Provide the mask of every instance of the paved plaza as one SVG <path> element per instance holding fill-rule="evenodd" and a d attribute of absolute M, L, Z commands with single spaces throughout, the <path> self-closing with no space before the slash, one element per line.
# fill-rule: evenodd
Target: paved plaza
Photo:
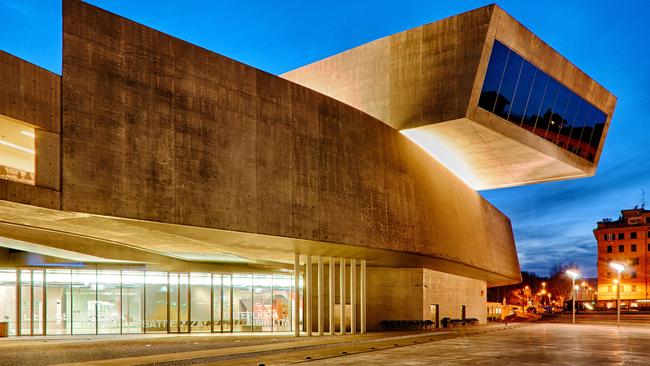
<path fill-rule="evenodd" d="M 76 364 L 81 365 L 187 365 L 192 364 L 217 365 L 275 365 L 299 363 L 321 365 L 369 365 L 378 364 L 423 365 L 437 364 L 448 365 L 510 365 L 514 364 L 543 365 L 648 365 L 649 352 L 650 327 L 637 325 L 617 327 L 609 324 L 589 324 L 539 323 L 537 324 L 495 325 L 440 331 L 433 333 L 375 333 L 367 335 L 293 338 L 289 336 L 253 337 L 238 335 L 233 336 L 139 337 L 119 340 L 109 337 L 88 337 L 62 340 L 55 338 L 46 339 L 0 340 L 0 365 Z"/>

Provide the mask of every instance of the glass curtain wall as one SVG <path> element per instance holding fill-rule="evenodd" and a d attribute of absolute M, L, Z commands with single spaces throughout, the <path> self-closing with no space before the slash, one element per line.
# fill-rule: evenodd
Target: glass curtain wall
<path fill-rule="evenodd" d="M 95 270 L 55 268 L 51 269 L 0 269 L 0 321 L 8 321 L 10 335 L 25 335 L 114 334 L 170 332 L 263 332 L 292 331 L 293 282 L 292 277 L 286 275 L 254 274 L 175 273 L 129 270 Z"/>
<path fill-rule="evenodd" d="M 212 332 L 212 312 L 214 307 L 211 308 L 212 302 L 212 276 L 208 273 L 192 273 L 190 276 L 191 301 L 190 306 L 191 332 Z"/>
<path fill-rule="evenodd" d="M 492 50 L 478 104 L 482 108 L 489 111 L 510 122 L 528 130 L 567 150 L 588 160 L 593 161 L 602 136 L 607 115 L 506 46 L 499 41 L 495 41 Z"/>
<path fill-rule="evenodd" d="M 143 271 L 121 271 L 122 291 L 121 302 L 122 306 L 121 311 L 122 333 L 142 333 L 144 330 L 143 326 L 144 322 L 144 293 L 145 279 Z"/>
<path fill-rule="evenodd" d="M 0 270 L 0 321 L 7 322 L 9 326 L 9 335 L 17 335 L 17 320 L 16 316 L 17 312 L 16 306 L 17 300 L 16 298 L 17 270 Z"/>
<path fill-rule="evenodd" d="M 97 271 L 97 320 L 98 334 L 117 334 L 121 333 L 122 295 L 122 281 L 120 271 Z"/>
<path fill-rule="evenodd" d="M 46 310 L 46 333 L 54 335 L 66 335 L 71 334 L 71 321 L 72 305 L 71 300 L 72 296 L 71 291 L 72 274 L 70 269 L 48 269 L 46 272 L 46 297 L 47 301 Z"/>
<path fill-rule="evenodd" d="M 168 315 L 168 274 L 165 272 L 145 272 L 145 308 L 145 333 L 160 333 L 168 331 L 167 323 Z"/>

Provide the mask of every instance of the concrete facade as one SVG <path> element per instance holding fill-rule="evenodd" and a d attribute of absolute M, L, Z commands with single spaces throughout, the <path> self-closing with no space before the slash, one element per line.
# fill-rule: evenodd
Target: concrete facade
<path fill-rule="evenodd" d="M 431 305 L 438 305 L 438 319 L 440 322 L 443 318 L 462 319 L 462 305 L 466 310 L 466 318 L 476 318 L 482 323 L 486 323 L 486 297 L 487 289 L 485 281 L 476 280 L 441 272 L 424 269 L 386 268 L 377 267 L 369 269 L 368 292 L 369 296 L 368 321 L 368 329 L 381 329 L 380 322 L 384 320 L 392 320 L 415 319 L 436 320 L 431 310 Z"/>
<path fill-rule="evenodd" d="M 642 208 L 621 210 L 620 218 L 616 220 L 598 222 L 594 234 L 598 244 L 598 256 L 597 260 L 598 276 L 598 284 L 597 288 L 599 308 L 615 308 L 616 292 L 617 284 L 613 282 L 617 279 L 617 272 L 608 265 L 612 262 L 623 264 L 626 268 L 621 275 L 621 291 L 620 295 L 625 307 L 642 308 L 646 309 L 650 307 L 650 289 L 648 278 L 650 262 L 648 258 L 650 251 L 650 212 Z"/>
<path fill-rule="evenodd" d="M 518 283 L 521 279 L 510 220 L 447 166 L 395 128 L 472 122 L 471 104 L 475 98 L 476 72 L 485 66 L 485 43 L 495 29 L 495 7 L 488 7 L 412 30 L 351 51 L 344 67 L 367 79 L 365 62 L 390 63 L 375 70 L 376 82 L 391 85 L 374 89 L 378 95 L 353 92 L 364 97 L 356 105 L 343 96 L 340 100 L 285 79 L 256 69 L 77 0 L 63 0 L 63 76 L 55 75 L 7 54 L 0 54 L 0 113 L 35 129 L 35 181 L 33 185 L 0 180 L 0 248 L 0 263 L 5 267 L 26 268 L 33 284 L 34 264 L 59 267 L 75 261 L 99 274 L 106 270 L 166 271 L 168 284 L 172 275 L 194 273 L 221 280 L 222 273 L 279 274 L 286 277 L 292 269 L 294 291 L 303 278 L 304 294 L 293 291 L 283 309 L 294 307 L 293 330 L 299 334 L 301 308 L 304 312 L 303 327 L 309 333 L 342 317 L 331 308 L 347 306 L 354 330 L 377 329 L 381 320 L 428 320 L 432 304 L 439 304 L 439 318 L 460 318 L 463 305 L 466 317 L 485 321 L 486 287 Z M 339 261 L 320 283 L 317 278 L 319 256 Z M 439 77 L 440 71 L 455 88 L 439 83 L 424 91 L 420 86 Z M 480 124 L 487 134 L 504 134 L 485 119 Z M 172 318 L 169 306 L 154 315 L 159 322 L 166 311 L 167 331 Z M 209 296 L 212 314 L 215 295 L 212 288 L 200 296 Z M 458 40 L 453 53 L 440 52 L 453 44 Z M 249 313 L 255 313 L 251 286 Z M 426 77 L 411 71 L 425 66 Z M 460 149 L 452 154 L 460 157 L 468 150 Z"/>
<path fill-rule="evenodd" d="M 282 75 L 287 79 L 314 89 L 364 111 L 403 133 L 420 145 L 476 190 L 489 189 L 586 176 L 592 176 L 595 172 L 616 102 L 616 97 L 576 67 L 495 4 L 481 8 L 380 39 L 302 67 Z M 477 107 L 494 40 L 501 41 L 564 85 L 607 114 L 608 118 L 594 161 L 589 161 Z"/>

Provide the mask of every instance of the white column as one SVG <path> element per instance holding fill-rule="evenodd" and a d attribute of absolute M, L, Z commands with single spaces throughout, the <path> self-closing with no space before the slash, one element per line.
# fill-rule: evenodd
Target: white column
<path fill-rule="evenodd" d="M 360 330 L 361 334 L 366 334 L 366 260 L 361 260 L 361 266 L 360 283 L 361 281 L 360 288 L 361 286 L 360 295 L 360 319 L 361 321 L 360 326 Z"/>
<path fill-rule="evenodd" d="M 335 271 L 336 265 L 334 257 L 329 257 L 329 298 L 328 296 L 329 304 L 329 334 L 334 336 L 335 330 L 335 319 L 334 315 L 335 295 Z"/>
<path fill-rule="evenodd" d="M 300 274 L 300 261 L 299 263 L 300 255 L 296 252 L 294 262 L 294 311 L 293 315 L 294 325 L 294 335 L 299 338 L 300 332 L 300 294 L 299 290 L 300 282 L 299 278 Z"/>
<path fill-rule="evenodd" d="M 344 335 L 346 330 L 345 313 L 346 302 L 345 281 L 345 258 L 341 257 L 340 260 L 340 266 L 339 270 L 340 274 L 340 302 L 339 300 L 340 306 L 340 335 Z"/>
<path fill-rule="evenodd" d="M 312 283 L 313 279 L 312 274 L 312 268 L 311 255 L 306 255 L 306 281 L 305 286 L 306 292 L 305 309 L 306 315 L 305 319 L 307 336 L 312 336 Z"/>
<path fill-rule="evenodd" d="M 351 334 L 356 334 L 356 259 L 350 259 L 350 286 L 351 308 Z"/>
<path fill-rule="evenodd" d="M 318 259 L 317 278 L 318 284 L 317 303 L 318 307 L 317 311 L 318 321 L 318 333 L 321 337 L 324 332 L 324 323 L 323 300 L 323 272 L 324 268 L 323 263 L 323 257 L 318 255 Z"/>

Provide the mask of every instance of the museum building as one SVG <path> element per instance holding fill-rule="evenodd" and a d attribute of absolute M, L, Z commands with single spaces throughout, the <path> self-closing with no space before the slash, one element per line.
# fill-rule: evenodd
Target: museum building
<path fill-rule="evenodd" d="M 364 332 L 379 329 L 382 320 L 432 320 L 437 327 L 442 318 L 474 318 L 486 323 L 486 288 L 521 282 L 520 271 L 510 220 L 476 191 L 594 175 L 617 99 L 495 4 L 389 36 L 278 76 L 254 68 L 77 0 L 63 0 L 63 74 L 58 75 L 0 51 L 0 322 L 8 322 L 9 335 L 220 332 L 292 332 L 297 335 Z"/>

